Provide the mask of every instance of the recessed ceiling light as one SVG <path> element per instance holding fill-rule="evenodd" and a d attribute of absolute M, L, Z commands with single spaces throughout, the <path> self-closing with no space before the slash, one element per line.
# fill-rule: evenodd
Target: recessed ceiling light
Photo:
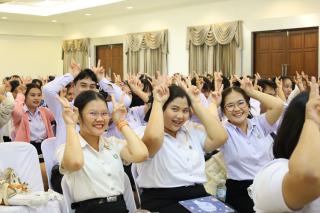
<path fill-rule="evenodd" d="M 50 22 L 56 23 L 57 21 L 58 20 L 53 20 Z"/>
<path fill-rule="evenodd" d="M 93 14 L 87 13 L 83 15 L 87 16 L 91 16 Z"/>
<path fill-rule="evenodd" d="M 128 6 L 125 8 L 129 10 L 133 9 L 133 6 Z"/>
<path fill-rule="evenodd" d="M 1 17 L 1 19 L 6 20 L 8 18 L 6 17 Z"/>

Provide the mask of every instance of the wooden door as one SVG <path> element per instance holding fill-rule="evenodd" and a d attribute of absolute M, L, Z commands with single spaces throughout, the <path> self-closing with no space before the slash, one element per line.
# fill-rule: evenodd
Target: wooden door
<path fill-rule="evenodd" d="M 310 76 L 318 76 L 318 29 L 310 29 L 296 30 L 292 30 L 288 31 L 288 70 L 287 75 L 293 76 L 296 71 L 302 71 L 302 70 Z"/>
<path fill-rule="evenodd" d="M 286 33 L 281 31 L 277 32 L 267 33 L 260 33 L 255 36 L 255 66 L 254 70 L 264 77 L 272 77 L 281 73 L 282 64 L 286 64 Z"/>
<path fill-rule="evenodd" d="M 96 64 L 99 58 L 101 62 L 101 66 L 103 66 L 105 70 L 106 74 L 110 76 L 113 81 L 114 79 L 113 73 L 117 74 L 115 75 L 120 75 L 123 80 L 123 45 L 121 44 L 113 44 L 111 45 L 106 45 L 96 46 Z"/>
<path fill-rule="evenodd" d="M 305 29 L 298 29 L 274 31 L 260 32 L 254 34 L 254 73 L 259 73 L 264 77 L 271 77 L 283 75 L 294 76 L 296 71 L 303 71 L 309 75 L 318 76 L 318 28 L 309 28 Z"/>

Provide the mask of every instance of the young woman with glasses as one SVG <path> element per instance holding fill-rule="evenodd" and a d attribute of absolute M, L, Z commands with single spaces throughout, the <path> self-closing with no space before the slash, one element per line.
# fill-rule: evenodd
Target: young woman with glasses
<path fill-rule="evenodd" d="M 124 189 L 124 172 L 122 160 L 129 163 L 134 162 L 142 162 L 148 158 L 148 152 L 147 148 L 139 137 L 132 130 L 125 119 L 126 115 L 126 108 L 121 102 L 116 104 L 113 98 L 113 110 L 112 115 L 110 116 L 104 97 L 94 91 L 89 90 L 81 93 L 77 96 L 74 102 L 74 108 L 71 107 L 67 99 L 63 98 L 59 99 L 63 107 L 63 117 L 66 128 L 66 143 L 61 145 L 57 151 L 57 155 L 60 166 L 60 170 L 65 176 L 68 185 L 75 201 L 71 206 L 76 213 L 91 212 L 106 212 L 121 213 L 128 212 L 123 197 Z M 114 137 L 104 137 L 103 134 L 107 128 L 111 116 L 118 129 L 123 135 L 125 140 L 121 140 Z M 76 125 L 79 121 L 80 131 L 76 131 Z"/>
<path fill-rule="evenodd" d="M 270 95 L 255 90 L 250 80 L 245 77 L 241 82 L 241 88 L 237 87 L 232 87 L 227 89 L 222 92 L 221 108 L 227 120 L 224 126 L 228 133 L 228 139 L 226 143 L 222 145 L 220 150 L 223 154 L 227 170 L 227 175 L 226 188 L 227 186 L 226 202 L 241 213 L 246 213 L 253 212 L 253 202 L 247 193 L 247 189 L 252 183 L 252 181 L 260 169 L 267 163 L 272 160 L 272 144 L 266 137 L 274 130 L 276 121 L 279 119 L 283 110 L 283 102 L 279 99 Z M 250 97 L 257 100 L 267 108 L 266 113 L 259 116 L 253 117 L 250 112 Z"/>

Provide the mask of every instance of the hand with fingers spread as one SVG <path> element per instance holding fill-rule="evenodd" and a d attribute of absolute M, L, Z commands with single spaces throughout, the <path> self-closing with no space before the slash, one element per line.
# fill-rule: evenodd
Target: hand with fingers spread
<path fill-rule="evenodd" d="M 260 73 L 256 73 L 255 75 L 254 88 L 256 90 L 258 90 L 258 81 L 261 80 L 261 76 L 258 74 Z"/>
<path fill-rule="evenodd" d="M 187 91 L 186 88 L 184 88 L 186 91 L 191 100 L 192 105 L 194 105 L 196 103 L 200 103 L 200 95 L 201 91 L 197 88 L 199 87 L 193 86 L 192 86 L 188 88 L 187 87 Z"/>
<path fill-rule="evenodd" d="M 96 66 L 92 66 L 91 68 L 92 70 L 96 75 L 98 79 L 98 81 L 101 81 L 104 77 L 105 79 L 105 70 L 100 64 L 101 60 L 100 62 L 100 59 L 99 59 Z"/>
<path fill-rule="evenodd" d="M 157 86 L 153 89 L 153 97 L 154 101 L 156 101 L 162 104 L 163 106 L 165 103 L 168 99 L 170 95 L 169 90 L 169 89 L 166 84 L 161 84 Z"/>
<path fill-rule="evenodd" d="M 209 97 L 210 101 L 216 104 L 217 107 L 220 106 L 222 99 L 222 93 L 224 86 L 222 83 L 219 89 L 215 89 L 215 91 L 211 92 L 211 95 Z"/>
<path fill-rule="evenodd" d="M 113 103 L 112 119 L 115 124 L 118 125 L 120 122 L 125 121 L 127 113 L 126 106 L 125 108 L 124 101 L 124 93 L 121 97 L 119 102 L 116 102 L 116 101 L 113 95 L 111 95 L 112 105 Z"/>
<path fill-rule="evenodd" d="M 306 106 L 306 119 L 308 119 L 312 120 L 320 126 L 320 99 L 319 90 L 319 86 L 316 81 L 316 78 L 314 77 L 311 78 L 310 86 L 310 90 L 309 99 Z"/>
<path fill-rule="evenodd" d="M 81 68 L 79 63 L 78 65 L 73 59 L 70 65 L 69 73 L 73 75 L 74 79 L 81 71 Z"/>
<path fill-rule="evenodd" d="M 222 77 L 222 73 L 221 71 L 219 72 L 214 72 L 214 84 L 215 90 L 219 90 L 222 84 L 223 79 Z"/>
<path fill-rule="evenodd" d="M 248 93 L 252 92 L 253 90 L 254 92 L 254 88 L 250 79 L 246 77 L 242 77 L 244 78 L 242 80 L 238 79 L 238 80 L 241 84 L 241 88 Z"/>
<path fill-rule="evenodd" d="M 78 121 L 79 112 L 78 111 L 77 107 L 72 107 L 66 98 L 57 96 L 57 100 L 58 99 L 60 103 L 63 108 L 63 112 L 62 113 L 64 121 L 66 125 L 70 125 L 75 127 Z"/>

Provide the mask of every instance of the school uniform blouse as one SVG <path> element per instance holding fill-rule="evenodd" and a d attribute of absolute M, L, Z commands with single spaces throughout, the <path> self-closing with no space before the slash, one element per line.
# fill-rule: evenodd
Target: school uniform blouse
<path fill-rule="evenodd" d="M 205 140 L 207 135 L 203 126 L 193 122 L 189 121 L 181 127 L 177 133 L 176 138 L 175 138 L 165 132 L 163 145 L 156 154 L 151 158 L 144 162 L 136 164 L 138 176 L 136 179 L 138 186 L 142 188 L 168 188 L 194 185 L 198 183 L 201 184 L 207 181 L 205 174 L 204 145 Z M 145 127 L 137 131 L 142 138 Z"/>
<path fill-rule="evenodd" d="M 99 151 L 94 150 L 79 134 L 80 142 L 84 157 L 84 165 L 79 171 L 70 172 L 61 167 L 61 161 L 62 163 L 65 148 L 65 144 L 60 145 L 57 151 L 57 156 L 60 167 L 60 171 L 65 177 L 74 201 L 77 202 L 90 199 L 97 198 L 119 195 L 124 193 L 124 171 L 120 154 L 125 142 L 114 137 L 108 138 L 100 137 L 99 142 Z"/>
<path fill-rule="evenodd" d="M 256 176 L 252 185 L 250 189 L 255 206 L 254 207 L 257 213 L 278 212 L 286 212 L 309 213 L 318 213 L 320 209 L 320 198 L 318 198 L 301 209 L 297 211 L 294 211 L 288 208 L 284 200 L 282 190 L 282 186 L 285 175 L 289 171 L 288 167 L 289 161 L 286 159 L 275 159 L 264 166 L 260 172 Z"/>
<path fill-rule="evenodd" d="M 272 141 L 267 138 L 270 133 L 274 131 L 276 125 L 270 125 L 266 119 L 265 114 L 262 115 L 251 118 L 253 119 L 248 119 L 248 123 L 247 134 L 244 134 L 239 128 L 227 121 L 223 124 L 228 134 L 228 141 L 219 149 L 223 154 L 224 159 L 226 166 L 228 179 L 239 180 L 252 180 L 261 168 L 273 159 L 272 150 Z"/>

